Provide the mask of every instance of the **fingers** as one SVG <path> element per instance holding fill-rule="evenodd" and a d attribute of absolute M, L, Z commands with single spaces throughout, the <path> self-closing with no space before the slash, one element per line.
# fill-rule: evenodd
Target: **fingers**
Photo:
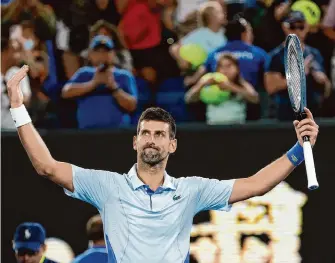
<path fill-rule="evenodd" d="M 29 69 L 30 68 L 26 65 L 25 65 L 23 66 L 22 66 L 18 72 L 14 74 L 10 80 L 8 81 L 7 86 L 9 87 L 13 86 L 17 86 L 24 77 L 26 76 Z"/>
<path fill-rule="evenodd" d="M 316 127 L 318 127 L 318 126 L 315 122 L 314 120 L 307 118 L 305 119 L 304 119 L 297 123 L 296 128 L 299 129 L 303 126 L 308 125 Z"/>
<path fill-rule="evenodd" d="M 305 106 L 304 110 L 306 113 L 308 118 L 314 120 L 312 112 L 306 107 Z"/>

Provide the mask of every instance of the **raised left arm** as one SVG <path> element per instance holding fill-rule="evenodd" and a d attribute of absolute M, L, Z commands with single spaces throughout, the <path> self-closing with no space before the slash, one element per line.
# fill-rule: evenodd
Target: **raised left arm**
<path fill-rule="evenodd" d="M 255 196 L 259 196 L 263 195 L 271 190 L 288 176 L 294 169 L 298 165 L 303 161 L 303 150 L 302 146 L 303 142 L 302 137 L 308 135 L 310 139 L 311 144 L 314 145 L 318 134 L 318 126 L 314 120 L 311 112 L 305 108 L 307 114 L 307 118 L 301 121 L 295 121 L 293 122 L 299 143 L 298 143 L 286 154 L 262 169 L 254 175 L 249 177 L 235 180 L 232 193 L 229 199 L 229 204 L 248 199 Z"/>

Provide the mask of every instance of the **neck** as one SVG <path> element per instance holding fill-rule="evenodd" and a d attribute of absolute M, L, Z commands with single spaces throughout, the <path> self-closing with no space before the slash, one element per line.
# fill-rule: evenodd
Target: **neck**
<path fill-rule="evenodd" d="M 214 23 L 213 23 L 209 25 L 208 26 L 208 27 L 211 31 L 216 32 L 217 32 L 221 29 L 222 25 Z"/>
<path fill-rule="evenodd" d="M 97 240 L 99 241 L 95 241 L 93 242 L 93 246 L 105 246 L 105 241 L 103 240 Z"/>
<path fill-rule="evenodd" d="M 164 174 L 166 165 L 166 161 L 163 161 L 158 164 L 154 166 L 151 166 L 141 161 L 139 161 L 137 165 L 137 173 L 140 180 L 144 183 L 149 186 L 151 190 L 156 191 L 158 187 L 162 185 L 164 181 Z"/>

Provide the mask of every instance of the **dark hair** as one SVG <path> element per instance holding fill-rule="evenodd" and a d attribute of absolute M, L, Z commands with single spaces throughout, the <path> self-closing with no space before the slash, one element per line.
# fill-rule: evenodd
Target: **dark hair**
<path fill-rule="evenodd" d="M 242 33 L 244 33 L 247 29 L 247 25 L 248 21 L 243 18 L 236 18 L 233 20 L 228 22 L 225 33 L 226 36 L 229 41 L 237 40 L 241 40 L 242 38 Z"/>
<path fill-rule="evenodd" d="M 88 239 L 94 242 L 96 241 L 103 240 L 104 238 L 103 224 L 100 215 L 96 215 L 89 219 L 88 223 L 87 224 L 87 233 Z"/>
<path fill-rule="evenodd" d="M 221 53 L 217 60 L 217 69 L 223 61 L 224 60 L 226 59 L 232 62 L 237 68 L 238 72 L 235 78 L 235 79 L 231 80 L 234 81 L 232 82 L 238 85 L 243 85 L 241 84 L 242 80 L 238 59 L 232 54 L 230 53 L 223 53 L 222 55 Z"/>
<path fill-rule="evenodd" d="M 166 123 L 168 123 L 170 127 L 170 138 L 175 138 L 176 134 L 176 125 L 175 121 L 171 115 L 171 114 L 164 110 L 164 109 L 157 107 L 152 107 L 147 109 L 142 113 L 138 122 L 137 130 L 137 134 L 139 134 L 140 130 L 140 123 L 143 121 L 158 121 Z"/>

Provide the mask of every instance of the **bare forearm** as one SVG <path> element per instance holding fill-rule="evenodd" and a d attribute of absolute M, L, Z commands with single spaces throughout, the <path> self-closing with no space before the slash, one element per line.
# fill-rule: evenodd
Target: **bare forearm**
<path fill-rule="evenodd" d="M 240 95 L 247 101 L 255 104 L 259 103 L 259 96 L 257 92 L 251 87 L 249 87 L 245 86 L 241 87 L 235 84 L 232 84 L 233 91 Z M 249 84 L 244 84 L 247 85 Z"/>
<path fill-rule="evenodd" d="M 25 149 L 32 163 L 38 174 L 43 175 L 48 175 L 52 174 L 52 171 L 55 166 L 56 162 L 51 155 L 47 147 L 39 134 L 31 123 L 18 127 L 18 134 L 23 146 Z"/>
<path fill-rule="evenodd" d="M 96 85 L 93 81 L 88 81 L 90 82 L 81 83 L 77 83 L 69 84 L 64 87 L 62 91 L 62 97 L 64 98 L 68 98 L 79 97 L 85 95 L 90 92 L 93 91 Z"/>
<path fill-rule="evenodd" d="M 137 103 L 136 98 L 131 95 L 127 93 L 120 89 L 119 89 L 113 93 L 113 95 L 119 105 L 124 109 L 129 112 L 135 111 Z"/>
<path fill-rule="evenodd" d="M 258 172 L 254 175 L 248 178 L 250 181 L 250 185 L 253 185 L 254 193 L 255 196 L 263 195 L 272 189 L 282 181 L 286 179 L 289 174 L 294 170 L 295 166 L 289 160 L 286 155 L 284 155 L 278 159 L 265 167 Z"/>
<path fill-rule="evenodd" d="M 199 101 L 200 92 L 202 88 L 202 87 L 201 83 L 199 83 L 195 85 L 185 94 L 185 101 L 187 104 L 194 103 Z"/>
<path fill-rule="evenodd" d="M 265 76 L 265 85 L 267 92 L 271 95 L 281 90 L 285 90 L 287 87 L 287 83 L 285 78 L 279 73 L 267 73 Z"/>

